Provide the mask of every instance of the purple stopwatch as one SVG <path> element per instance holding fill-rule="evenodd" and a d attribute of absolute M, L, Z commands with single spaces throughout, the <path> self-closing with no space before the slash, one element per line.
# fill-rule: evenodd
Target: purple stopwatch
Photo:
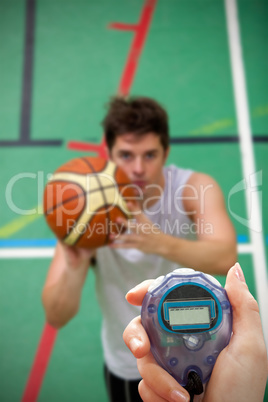
<path fill-rule="evenodd" d="M 157 278 L 149 288 L 142 305 L 141 315 L 142 323 L 149 337 L 151 345 L 151 350 L 157 362 L 179 382 L 182 386 L 186 386 L 189 380 L 189 373 L 196 373 L 203 385 L 208 381 L 217 358 L 222 349 L 229 343 L 232 331 L 232 310 L 226 292 L 218 281 L 212 276 L 187 268 L 180 268 L 164 276 Z"/>

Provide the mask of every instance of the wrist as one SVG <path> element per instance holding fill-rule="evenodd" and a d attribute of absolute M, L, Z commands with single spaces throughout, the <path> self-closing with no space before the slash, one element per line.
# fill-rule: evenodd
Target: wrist
<path fill-rule="evenodd" d="M 88 250 L 80 249 L 73 247 L 65 247 L 65 256 L 66 266 L 67 270 L 74 271 L 87 271 L 90 265 L 90 259 L 94 253 L 92 250 Z"/>
<path fill-rule="evenodd" d="M 66 271 L 69 272 L 82 272 L 86 271 L 87 272 L 90 266 L 90 261 L 88 260 L 83 260 L 79 261 L 74 261 L 76 262 L 71 261 L 67 261 L 66 264 Z"/>

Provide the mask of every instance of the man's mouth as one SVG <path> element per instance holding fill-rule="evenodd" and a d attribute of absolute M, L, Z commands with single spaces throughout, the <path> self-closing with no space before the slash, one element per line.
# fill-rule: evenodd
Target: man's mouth
<path fill-rule="evenodd" d="M 134 180 L 132 183 L 136 186 L 140 188 L 144 188 L 147 184 L 147 182 L 143 180 Z"/>

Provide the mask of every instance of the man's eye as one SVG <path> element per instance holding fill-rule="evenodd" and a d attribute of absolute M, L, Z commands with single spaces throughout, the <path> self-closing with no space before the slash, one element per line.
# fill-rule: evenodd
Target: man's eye
<path fill-rule="evenodd" d="M 151 159 L 155 158 L 155 153 L 150 153 L 146 154 L 146 159 Z"/>
<path fill-rule="evenodd" d="M 125 160 L 130 159 L 131 155 L 128 153 L 122 153 L 121 156 L 122 159 L 127 159 Z"/>

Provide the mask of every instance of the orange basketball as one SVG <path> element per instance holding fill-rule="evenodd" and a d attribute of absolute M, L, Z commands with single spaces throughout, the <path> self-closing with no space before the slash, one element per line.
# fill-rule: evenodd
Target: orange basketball
<path fill-rule="evenodd" d="M 135 193 L 130 181 L 122 169 L 117 166 L 112 162 L 102 158 L 86 157 L 81 157 L 67 162 L 56 170 L 47 184 L 44 191 L 44 212 L 46 220 L 49 226 L 58 238 L 68 245 L 86 248 L 96 248 L 106 245 L 110 242 L 109 237 L 110 233 L 117 234 L 122 230 L 116 221 L 117 217 L 131 218 L 126 205 L 127 200 L 132 201 L 135 197 Z"/>

